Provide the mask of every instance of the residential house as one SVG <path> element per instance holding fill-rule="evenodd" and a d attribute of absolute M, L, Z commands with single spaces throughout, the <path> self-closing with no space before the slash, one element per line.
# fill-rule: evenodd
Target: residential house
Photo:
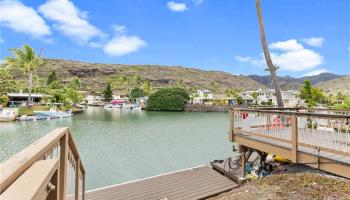
<path fill-rule="evenodd" d="M 197 90 L 197 92 L 192 94 L 191 96 L 192 98 L 192 103 L 195 104 L 206 104 L 204 103 L 211 101 L 209 100 L 213 99 L 213 92 L 212 94 L 210 90 L 202 89 L 204 90 Z"/>
<path fill-rule="evenodd" d="M 18 93 L 8 93 L 7 95 L 9 99 L 9 104 L 11 107 L 24 106 L 26 105 L 28 100 L 29 94 L 30 93 L 24 93 L 21 91 Z M 48 95 L 37 93 L 32 93 L 31 96 L 32 105 L 39 105 L 45 97 L 49 97 Z"/>
<path fill-rule="evenodd" d="M 260 89 L 258 90 L 246 91 L 242 93 L 241 92 L 241 96 L 247 105 L 251 105 L 255 103 L 262 105 L 266 104 L 269 102 L 271 102 L 273 106 L 277 106 L 277 102 L 274 89 L 268 89 L 264 90 Z M 299 91 L 295 90 L 290 90 L 286 91 L 281 91 L 282 95 L 282 99 L 285 107 L 294 107 L 300 104 L 301 101 L 299 95 L 300 97 Z M 255 100 L 253 96 L 253 92 L 254 93 L 258 94 Z"/>

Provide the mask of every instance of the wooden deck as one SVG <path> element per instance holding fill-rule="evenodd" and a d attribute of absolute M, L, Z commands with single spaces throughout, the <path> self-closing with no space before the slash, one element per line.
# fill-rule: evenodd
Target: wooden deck
<path fill-rule="evenodd" d="M 89 191 L 86 194 L 86 200 L 93 200 L 121 199 L 125 200 L 130 199 L 135 200 L 139 199 L 146 200 L 150 199 L 151 200 L 173 200 L 177 199 L 181 200 L 200 199 L 206 198 L 232 189 L 237 187 L 239 185 L 207 166 L 200 166 L 193 168 L 174 172 L 134 181 Z"/>

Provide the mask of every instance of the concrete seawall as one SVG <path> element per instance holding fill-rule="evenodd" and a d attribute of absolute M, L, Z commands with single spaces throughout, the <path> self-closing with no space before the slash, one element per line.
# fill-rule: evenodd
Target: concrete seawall
<path fill-rule="evenodd" d="M 230 106 L 226 105 L 222 106 L 217 105 L 213 105 L 195 104 L 187 104 L 185 107 L 185 111 L 188 112 L 228 112 L 230 110 Z"/>

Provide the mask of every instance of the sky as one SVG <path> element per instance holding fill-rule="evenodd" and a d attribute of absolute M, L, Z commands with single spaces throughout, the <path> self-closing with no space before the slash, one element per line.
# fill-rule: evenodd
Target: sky
<path fill-rule="evenodd" d="M 267 75 L 265 62 L 263 57 L 255 5 L 255 0 L 104 0 L 97 1 L 75 0 L 0 0 L 0 60 L 11 55 L 8 49 L 20 47 L 24 44 L 29 44 L 39 52 L 41 48 L 44 57 L 76 60 L 97 63 L 138 64 L 153 64 L 191 67 L 206 70 L 224 71 L 234 74 L 250 74 Z M 273 61 L 279 68 L 278 75 L 288 75 L 296 77 L 318 74 L 322 72 L 330 72 L 338 74 L 350 74 L 350 0 L 286 0 L 280 1 L 262 0 L 262 9 L 268 43 Z"/>

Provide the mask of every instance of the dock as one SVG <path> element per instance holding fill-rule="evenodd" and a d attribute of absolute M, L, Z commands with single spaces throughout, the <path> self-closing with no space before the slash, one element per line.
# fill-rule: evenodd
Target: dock
<path fill-rule="evenodd" d="M 89 191 L 86 192 L 85 198 L 89 200 L 116 199 L 114 200 L 122 199 L 124 200 L 129 199 L 135 200 L 139 199 L 146 200 L 166 200 L 164 199 L 173 200 L 177 199 L 182 200 L 191 200 L 207 198 L 238 187 L 236 183 L 217 172 L 208 166 L 200 166 L 194 168 L 173 172 L 156 176 L 138 180 Z"/>

